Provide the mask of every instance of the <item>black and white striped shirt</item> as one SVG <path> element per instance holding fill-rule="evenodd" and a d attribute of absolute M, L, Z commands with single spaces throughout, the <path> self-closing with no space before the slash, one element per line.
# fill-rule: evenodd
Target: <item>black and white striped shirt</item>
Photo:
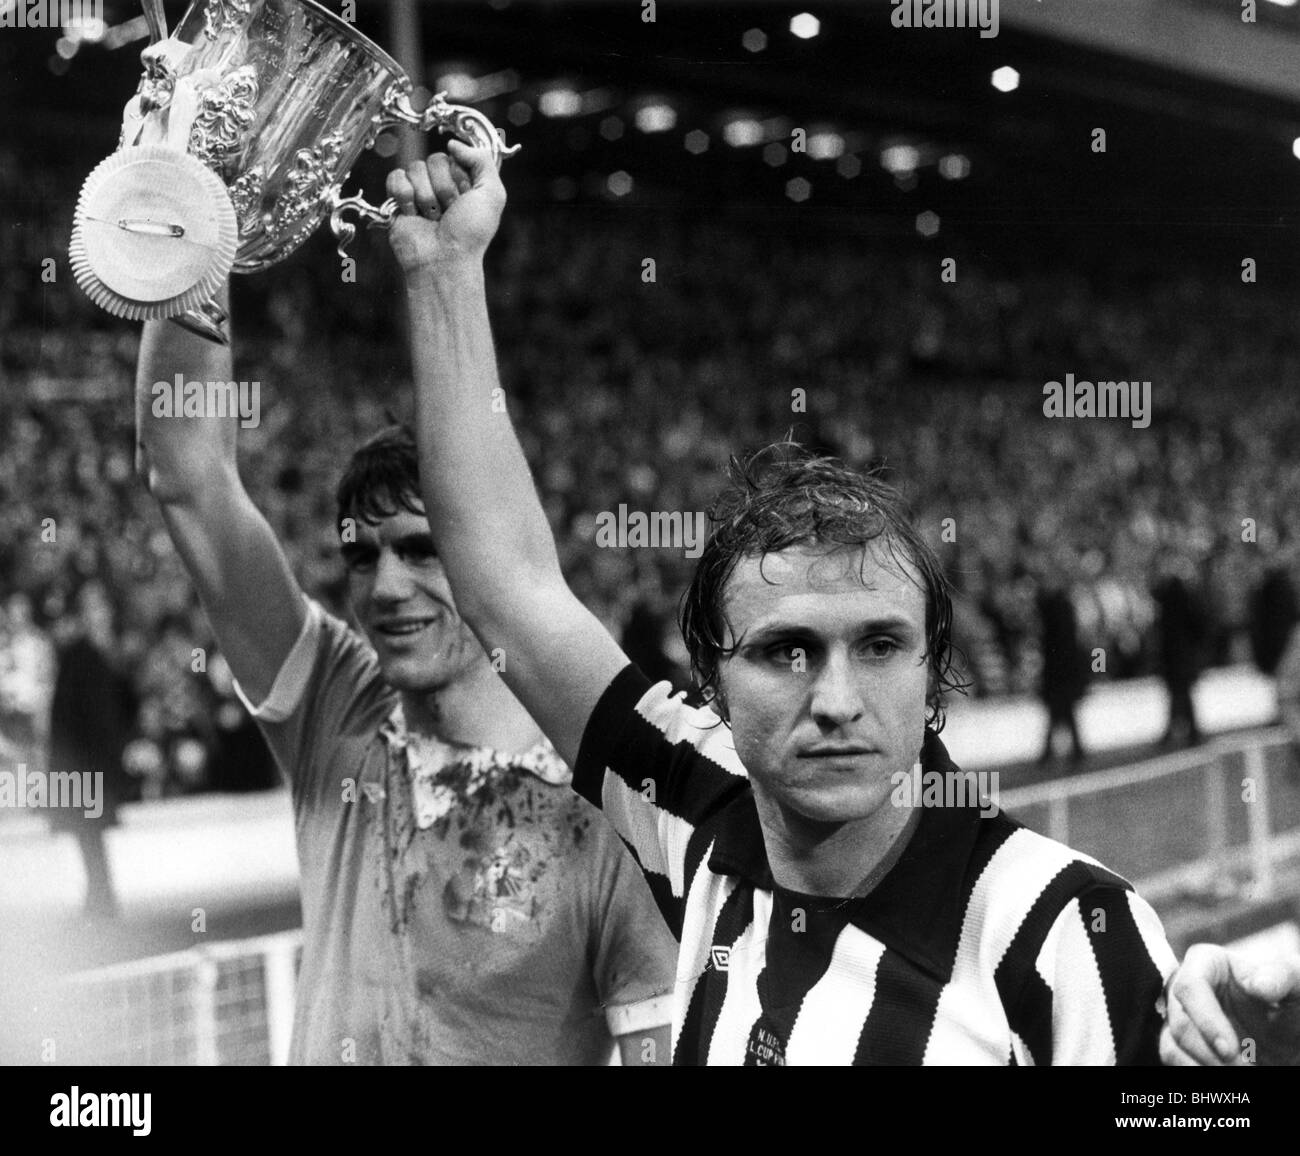
<path fill-rule="evenodd" d="M 925 808 L 904 854 L 867 896 L 848 901 L 792 893 L 774 883 L 750 786 L 727 729 L 712 712 L 687 705 L 665 682 L 653 686 L 634 665 L 613 680 L 588 721 L 573 785 L 602 810 L 633 850 L 680 945 L 673 1017 L 675 1064 L 1157 1064 L 1160 1021 L 1154 1004 L 1176 962 L 1156 915 L 1125 881 L 1086 856 L 1030 831 L 1004 815 L 982 819 L 974 808 Z M 921 766 L 942 773 L 955 770 L 938 738 L 927 732 Z"/>

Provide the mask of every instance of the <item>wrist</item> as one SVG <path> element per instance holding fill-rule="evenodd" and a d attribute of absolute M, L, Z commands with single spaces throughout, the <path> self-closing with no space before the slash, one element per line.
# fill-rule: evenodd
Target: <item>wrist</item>
<path fill-rule="evenodd" d="M 424 293 L 431 290 L 453 286 L 476 286 L 484 281 L 483 254 L 458 254 L 442 255 L 424 260 L 415 265 L 402 268 L 408 291 Z"/>

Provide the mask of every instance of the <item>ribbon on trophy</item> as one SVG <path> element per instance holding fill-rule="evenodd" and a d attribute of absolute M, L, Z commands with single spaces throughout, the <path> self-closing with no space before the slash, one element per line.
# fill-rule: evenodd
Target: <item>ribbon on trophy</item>
<path fill-rule="evenodd" d="M 189 138 L 205 89 L 220 81 L 220 70 L 206 69 L 178 76 L 191 45 L 165 38 L 142 53 L 145 70 L 140 89 L 125 108 L 118 151 L 100 163 L 86 179 L 76 206 L 70 252 L 71 265 L 78 284 L 97 305 L 118 316 L 136 320 L 169 318 L 199 307 L 215 295 L 231 272 L 238 244 L 238 228 L 233 205 L 220 176 L 187 151 Z"/>

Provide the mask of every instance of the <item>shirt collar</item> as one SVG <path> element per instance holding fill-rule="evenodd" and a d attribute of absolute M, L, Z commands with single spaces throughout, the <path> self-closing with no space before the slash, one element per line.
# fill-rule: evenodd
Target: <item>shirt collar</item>
<path fill-rule="evenodd" d="M 453 764 L 467 765 L 483 776 L 493 771 L 517 768 L 526 770 L 550 785 L 568 785 L 572 779 L 572 772 L 544 736 L 528 751 L 512 754 L 489 747 L 445 742 L 437 738 L 410 731 L 407 726 L 402 704 L 399 700 L 380 729 L 380 733 L 390 752 L 397 755 L 405 754 L 408 767 L 414 775 L 428 768 L 434 773 L 443 766 Z"/>
<path fill-rule="evenodd" d="M 920 821 L 899 860 L 865 897 L 841 903 L 847 921 L 877 939 L 944 983 L 950 979 L 961 931 L 967 870 L 980 829 L 979 808 L 922 807 Z M 738 876 L 759 889 L 773 891 L 775 887 L 751 788 L 740 795 L 721 813 L 708 867 L 718 873 Z M 939 738 L 927 730 L 921 754 L 922 771 L 942 773 L 956 770 Z"/>

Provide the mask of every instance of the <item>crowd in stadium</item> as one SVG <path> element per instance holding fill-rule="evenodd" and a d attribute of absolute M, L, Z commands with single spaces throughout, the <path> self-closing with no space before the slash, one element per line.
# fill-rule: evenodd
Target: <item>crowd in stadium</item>
<path fill-rule="evenodd" d="M 1158 590 L 1175 575 L 1193 596 L 1205 627 L 1190 664 L 1249 660 L 1253 597 L 1272 570 L 1273 613 L 1289 627 L 1289 578 L 1300 536 L 1300 465 L 1288 451 L 1300 435 L 1292 291 L 1242 283 L 1238 269 L 1174 271 L 1134 256 L 1095 276 L 1063 271 L 1078 264 L 958 257 L 956 283 L 941 282 L 939 248 L 886 246 L 832 230 L 776 233 L 744 222 L 570 207 L 515 213 L 490 256 L 492 305 L 503 376 L 575 589 L 660 674 L 684 661 L 671 619 L 691 563 L 678 549 L 598 549 L 595 517 L 604 510 L 703 511 L 728 453 L 793 434 L 857 463 L 886 465 L 944 559 L 958 590 L 956 633 L 975 694 L 1039 693 L 1042 674 L 1041 593 L 1064 588 L 1075 613 L 1080 649 L 1105 648 L 1108 679 L 1160 671 Z M 7 742 L 21 744 L 52 684 L 55 649 L 75 633 L 80 587 L 101 583 L 114 610 L 115 655 L 136 694 L 131 789 L 146 797 L 268 782 L 265 765 L 246 773 L 248 728 L 195 597 L 133 464 L 131 392 L 139 327 L 102 316 L 71 283 L 62 218 L 4 232 L 0 257 L 0 587 L 11 594 L 0 618 L 0 716 Z M 237 280 L 235 378 L 261 381 L 261 424 L 242 433 L 244 479 L 308 588 L 337 609 L 342 589 L 332 492 L 346 454 L 364 436 L 410 408 L 408 373 L 391 262 L 382 236 L 361 235 L 357 282 L 346 282 L 324 237 L 272 273 Z M 1043 416 L 1042 385 L 1065 377 L 1151 380 L 1155 416 L 1145 430 L 1121 419 L 1053 419 Z M 0 154 L 0 196 L 17 196 L 14 167 Z M 58 262 L 53 284 L 40 277 L 45 256 Z"/>

